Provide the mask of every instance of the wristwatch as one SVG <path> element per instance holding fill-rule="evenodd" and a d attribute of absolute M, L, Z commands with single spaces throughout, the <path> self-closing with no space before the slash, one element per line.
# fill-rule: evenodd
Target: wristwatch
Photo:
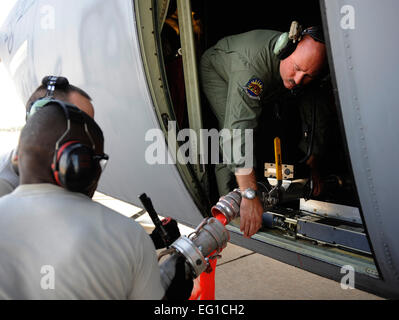
<path fill-rule="evenodd" d="M 241 195 L 242 197 L 250 200 L 254 199 L 257 195 L 257 191 L 256 191 L 251 188 L 248 188 L 243 191 L 241 191 Z"/>

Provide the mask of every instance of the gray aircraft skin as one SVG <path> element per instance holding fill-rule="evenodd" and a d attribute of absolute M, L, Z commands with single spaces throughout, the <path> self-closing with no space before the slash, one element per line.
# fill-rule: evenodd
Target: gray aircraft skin
<path fill-rule="evenodd" d="M 137 196 L 144 192 L 152 198 L 156 210 L 163 216 L 170 216 L 189 226 L 197 226 L 208 213 L 204 208 L 209 208 L 195 197 L 192 189 L 183 178 L 181 170 L 174 164 L 149 164 L 144 157 L 151 143 L 146 136 L 149 130 L 164 128 L 156 109 L 157 99 L 156 95 L 162 87 L 162 76 L 157 87 L 149 78 L 147 70 L 152 58 L 142 48 L 143 27 L 139 23 L 140 5 L 152 1 L 106 0 L 63 1 L 59 0 L 20 0 L 15 6 L 0 31 L 0 58 L 10 72 L 22 100 L 26 101 L 45 75 L 62 75 L 92 95 L 95 108 L 95 118 L 102 128 L 105 136 L 105 150 L 111 158 L 100 182 L 99 191 L 124 201 L 141 206 Z M 399 92 L 396 77 L 399 73 L 399 65 L 396 61 L 399 47 L 396 28 L 399 2 L 395 0 L 325 0 L 320 2 L 321 12 L 327 44 L 329 61 L 344 134 L 359 198 L 361 219 L 366 230 L 375 267 L 374 272 L 360 272 L 355 268 L 355 283 L 356 288 L 390 298 L 399 298 L 399 209 L 396 191 L 398 187 L 399 173 L 395 168 L 399 160 L 397 141 L 399 134 L 399 111 L 397 107 Z M 343 279 L 342 268 L 346 260 L 333 261 L 326 256 L 311 255 L 303 248 L 279 244 L 257 238 L 244 239 L 238 230 L 230 230 L 232 242 L 297 267 L 337 281 Z M 171 154 L 165 139 L 161 139 L 165 159 Z M 159 21 L 154 21 L 155 29 Z"/>

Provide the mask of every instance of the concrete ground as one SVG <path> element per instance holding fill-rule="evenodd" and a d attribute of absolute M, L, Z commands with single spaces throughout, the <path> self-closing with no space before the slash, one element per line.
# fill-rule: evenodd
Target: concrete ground
<path fill-rule="evenodd" d="M 383 298 L 355 289 L 351 289 L 345 290 L 341 288 L 340 283 L 327 279 L 303 270 L 229 243 L 222 253 L 222 258 L 218 262 L 215 278 L 215 296 L 217 300 L 241 299 L 258 300 L 274 300 L 278 299 L 289 300 L 378 300 Z"/>
<path fill-rule="evenodd" d="M 222 252 L 222 258 L 218 260 L 215 278 L 215 294 L 216 300 L 274 300 L 278 299 L 289 300 L 377 300 L 383 298 L 355 289 L 343 290 L 339 283 L 286 264 L 230 243 Z M 94 199 L 126 216 L 130 217 L 136 214 L 136 220 L 150 233 L 154 227 L 147 213 L 140 215 L 141 209 L 98 193 L 96 193 Z M 193 230 L 180 224 L 180 231 L 182 235 L 187 235 Z"/>

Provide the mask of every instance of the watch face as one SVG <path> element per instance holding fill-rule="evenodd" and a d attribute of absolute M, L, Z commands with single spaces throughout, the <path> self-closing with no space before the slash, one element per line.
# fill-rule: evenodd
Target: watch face
<path fill-rule="evenodd" d="M 243 194 L 244 197 L 248 199 L 254 199 L 256 196 L 256 192 L 252 189 L 249 188 L 245 190 Z"/>

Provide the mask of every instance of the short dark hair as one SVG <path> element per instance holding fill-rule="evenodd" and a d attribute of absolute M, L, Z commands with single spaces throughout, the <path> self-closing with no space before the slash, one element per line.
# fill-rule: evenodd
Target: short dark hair
<path fill-rule="evenodd" d="M 92 101 L 92 99 L 88 94 L 88 93 L 83 90 L 82 89 L 68 83 L 68 85 L 61 87 L 56 87 L 54 91 L 54 98 L 60 100 L 66 101 L 69 95 L 70 94 L 74 92 L 79 94 L 84 97 L 90 101 Z M 47 92 L 47 88 L 45 84 L 42 83 L 33 93 L 28 100 L 25 106 L 26 107 L 26 111 L 29 112 L 31 107 L 35 101 L 45 96 Z"/>
<path fill-rule="evenodd" d="M 101 129 L 94 120 L 84 112 L 77 108 L 73 107 L 67 107 L 69 116 L 71 121 L 68 134 L 64 137 L 67 128 L 66 117 L 63 107 L 55 103 L 51 103 L 39 109 L 29 118 L 20 135 L 18 147 L 18 154 L 21 155 L 18 162 L 19 170 L 22 183 L 28 178 L 34 178 L 44 182 L 55 183 L 52 169 L 57 143 L 60 139 L 60 146 L 69 141 L 77 141 L 89 146 L 94 143 L 94 153 L 103 153 L 104 145 L 104 138 Z M 101 170 L 97 172 L 93 187 L 97 185 L 99 179 L 101 174 Z M 92 196 L 94 190 L 84 190 L 84 194 Z M 84 122 L 88 127 L 83 125 Z"/>
<path fill-rule="evenodd" d="M 55 143 L 62 135 L 66 129 L 66 117 L 60 106 L 55 103 L 50 103 L 36 112 L 28 120 L 21 133 L 20 138 L 20 142 L 25 147 L 29 147 L 40 144 L 43 147 L 47 146 L 49 152 L 54 149 Z M 101 129 L 94 119 L 79 109 L 74 107 L 73 108 L 67 107 L 70 120 L 71 120 L 71 131 L 65 139 L 79 139 L 86 137 L 86 134 L 83 128 L 83 124 L 86 123 L 90 136 L 96 141 L 102 144 L 104 143 L 104 137 Z"/>

